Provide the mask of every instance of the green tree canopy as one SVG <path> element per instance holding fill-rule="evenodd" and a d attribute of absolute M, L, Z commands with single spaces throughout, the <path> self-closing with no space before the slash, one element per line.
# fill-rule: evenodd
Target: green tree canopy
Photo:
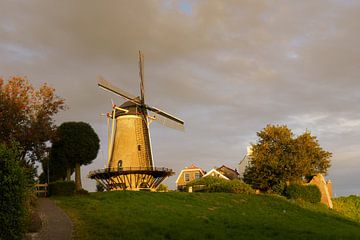
<path fill-rule="evenodd" d="M 257 133 L 258 139 L 257 143 L 252 145 L 252 153 L 250 157 L 250 164 L 246 169 L 244 175 L 244 181 L 250 184 L 254 187 L 264 191 L 269 190 L 278 191 L 282 189 L 286 182 L 295 182 L 300 181 L 305 177 L 319 173 L 326 173 L 330 165 L 331 153 L 326 151 L 321 148 L 316 137 L 311 135 L 308 131 L 296 137 L 287 126 L 267 125 L 263 130 Z"/>
<path fill-rule="evenodd" d="M 63 174 L 66 166 L 68 174 L 75 166 L 75 179 L 77 190 L 82 190 L 80 170 L 80 166 L 90 164 L 97 156 L 100 145 L 99 144 L 100 140 L 99 140 L 98 136 L 93 129 L 88 123 L 80 122 L 65 122 L 59 126 L 57 130 L 55 139 L 54 139 L 50 154 L 50 165 L 58 166 L 60 165 L 65 166 L 64 168 L 60 168 L 56 174 L 61 174 L 61 170 Z M 50 166 L 50 175 L 52 174 L 51 171 L 52 168 Z"/>

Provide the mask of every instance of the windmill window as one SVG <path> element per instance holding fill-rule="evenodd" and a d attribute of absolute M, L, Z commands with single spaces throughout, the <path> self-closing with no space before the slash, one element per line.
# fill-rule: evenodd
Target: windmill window
<path fill-rule="evenodd" d="M 118 170 L 122 170 L 122 160 L 119 160 L 118 163 Z"/>
<path fill-rule="evenodd" d="M 185 178 L 185 182 L 186 182 L 190 181 L 190 177 L 188 173 L 185 173 L 184 178 Z"/>
<path fill-rule="evenodd" d="M 141 151 L 141 145 L 138 145 L 138 151 Z"/>

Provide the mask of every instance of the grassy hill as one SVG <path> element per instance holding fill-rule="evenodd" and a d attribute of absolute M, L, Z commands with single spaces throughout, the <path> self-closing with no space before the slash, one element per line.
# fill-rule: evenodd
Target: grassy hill
<path fill-rule="evenodd" d="M 214 239 L 360 239 L 360 224 L 344 218 L 332 211 L 321 205 L 301 204 L 289 201 L 280 197 L 263 195 L 251 195 L 220 193 L 181 193 L 177 192 L 163 193 L 137 192 L 107 192 L 105 193 L 93 193 L 89 195 L 70 197 L 56 197 L 56 203 L 66 211 L 75 223 L 75 239 Z"/>
<path fill-rule="evenodd" d="M 360 198 L 359 196 L 351 195 L 352 196 L 344 197 L 340 197 L 333 200 L 334 209 L 343 215 L 358 222 L 360 222 Z"/>

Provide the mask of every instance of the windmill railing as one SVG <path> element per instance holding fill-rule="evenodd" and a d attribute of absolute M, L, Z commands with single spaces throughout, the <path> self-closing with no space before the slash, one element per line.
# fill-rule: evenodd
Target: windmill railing
<path fill-rule="evenodd" d="M 118 167 L 116 168 L 107 168 L 91 171 L 89 172 L 89 176 L 99 174 L 111 173 L 120 172 L 147 172 L 145 171 L 154 172 L 173 172 L 172 169 L 167 168 L 163 167 Z"/>

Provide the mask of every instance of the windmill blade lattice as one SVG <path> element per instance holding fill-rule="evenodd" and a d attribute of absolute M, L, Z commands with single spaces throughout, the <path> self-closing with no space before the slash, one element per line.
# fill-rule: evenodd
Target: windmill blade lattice
<path fill-rule="evenodd" d="M 119 95 L 124 98 L 136 104 L 142 104 L 135 98 L 137 97 L 115 86 L 106 80 L 102 78 L 99 78 L 98 81 L 98 86 L 117 95 Z"/>
<path fill-rule="evenodd" d="M 184 125 L 184 121 L 173 116 L 157 108 L 146 106 L 146 107 L 149 111 L 150 112 L 149 115 L 154 121 L 158 122 L 163 125 L 177 130 L 183 131 L 185 130 Z"/>

